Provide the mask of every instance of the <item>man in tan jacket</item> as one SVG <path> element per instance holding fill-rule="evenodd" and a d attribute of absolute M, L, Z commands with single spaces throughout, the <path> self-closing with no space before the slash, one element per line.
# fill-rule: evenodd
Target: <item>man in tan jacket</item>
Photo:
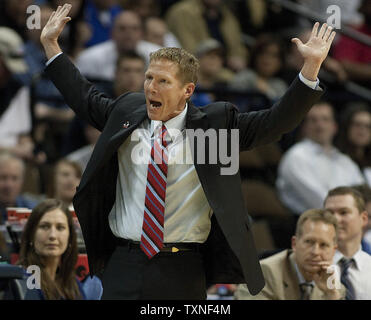
<path fill-rule="evenodd" d="M 247 50 L 241 40 L 241 31 L 239 23 L 237 19 L 230 10 L 227 5 L 220 0 L 182 0 L 171 7 L 168 11 L 166 17 L 166 22 L 170 30 L 177 38 L 180 42 L 183 48 L 190 52 L 195 53 L 197 47 L 202 41 L 211 37 L 216 39 L 222 43 L 226 49 L 227 61 L 228 67 L 235 71 L 241 71 L 246 65 Z"/>
<path fill-rule="evenodd" d="M 292 237 L 292 250 L 285 250 L 265 259 L 261 261 L 261 265 L 266 284 L 262 291 L 257 296 L 252 296 L 249 292 L 245 284 L 239 285 L 234 297 L 239 300 L 336 300 L 343 299 L 345 295 L 345 289 L 340 283 L 338 275 L 334 273 L 335 268 L 331 266 L 332 262 L 337 246 L 337 223 L 331 213 L 325 210 L 317 209 L 312 209 L 303 213 L 300 217 L 297 224 L 295 236 Z"/>

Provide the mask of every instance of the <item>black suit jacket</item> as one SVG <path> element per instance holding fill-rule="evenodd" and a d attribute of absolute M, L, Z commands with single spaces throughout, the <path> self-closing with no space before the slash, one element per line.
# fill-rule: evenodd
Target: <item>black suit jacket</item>
<path fill-rule="evenodd" d="M 121 145 L 147 116 L 144 93 L 127 93 L 113 101 L 97 91 L 79 72 L 63 53 L 46 68 L 46 72 L 64 97 L 67 103 L 78 115 L 102 132 L 84 173 L 73 202 L 84 236 L 89 262 L 89 267 L 92 274 L 98 274 L 102 272 L 115 247 L 115 240 L 108 223 L 108 215 L 115 201 L 115 193 L 118 171 L 117 150 Z M 250 224 L 242 195 L 240 174 L 230 175 L 220 175 L 222 165 L 219 161 L 215 164 L 198 164 L 194 161 L 197 174 L 213 213 L 211 230 L 208 238 L 203 247 L 203 253 L 207 283 L 246 283 L 251 293 L 256 295 L 264 286 L 264 280 L 250 228 Z M 270 109 L 257 112 L 241 113 L 229 102 L 219 102 L 200 108 L 189 105 L 186 117 L 186 129 L 239 129 L 240 149 L 245 150 L 264 144 L 279 140 L 282 134 L 292 130 L 303 118 L 312 105 L 322 95 L 322 90 L 313 90 L 296 79 L 281 100 Z M 197 159 L 197 144 L 195 144 L 194 159 Z M 127 128 L 123 127 L 124 122 L 130 124 Z"/>

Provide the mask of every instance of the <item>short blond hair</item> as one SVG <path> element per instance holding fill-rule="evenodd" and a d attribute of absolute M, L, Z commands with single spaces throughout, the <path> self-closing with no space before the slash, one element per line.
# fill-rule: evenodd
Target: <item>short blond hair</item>
<path fill-rule="evenodd" d="M 303 226 L 304 224 L 307 220 L 312 221 L 320 221 L 324 223 L 329 225 L 333 225 L 335 229 L 335 244 L 337 241 L 338 225 L 336 217 L 329 211 L 325 209 L 310 209 L 301 214 L 297 222 L 295 235 L 299 238 L 303 235 Z"/>
<path fill-rule="evenodd" d="M 193 55 L 185 50 L 181 48 L 171 47 L 166 47 L 158 50 L 154 52 L 150 53 L 150 62 L 163 59 L 173 62 L 177 64 L 179 69 L 177 76 L 184 84 L 188 83 L 192 83 L 197 84 L 199 68 L 199 62 L 197 58 Z"/>

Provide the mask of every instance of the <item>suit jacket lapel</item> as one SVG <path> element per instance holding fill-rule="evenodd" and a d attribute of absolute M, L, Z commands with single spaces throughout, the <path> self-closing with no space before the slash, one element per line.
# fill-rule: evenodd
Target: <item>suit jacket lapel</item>
<path fill-rule="evenodd" d="M 192 102 L 188 102 L 188 108 L 186 118 L 186 128 L 189 129 L 195 129 L 200 128 L 206 130 L 207 128 L 207 117 L 205 113 L 200 109 L 194 106 Z"/>
<path fill-rule="evenodd" d="M 123 118 L 120 117 L 117 121 L 117 131 L 111 136 L 110 141 L 115 141 L 119 140 L 122 143 L 131 133 L 133 131 L 148 117 L 145 103 L 144 105 L 139 106 L 134 112 L 127 114 L 125 114 Z"/>
<path fill-rule="evenodd" d="M 198 150 L 196 140 L 189 135 L 188 136 L 191 149 L 193 162 L 199 179 L 209 203 L 215 214 L 217 207 L 217 203 L 214 198 L 212 190 L 209 188 L 214 185 L 213 179 L 217 178 L 218 174 L 216 170 L 218 165 L 213 165 L 207 164 L 208 160 L 209 148 L 207 142 L 202 150 Z M 201 109 L 197 108 L 191 103 L 189 103 L 188 108 L 186 120 L 186 129 L 191 129 L 195 130 L 200 129 L 206 131 L 209 127 L 209 123 L 207 115 Z M 197 162 L 198 152 L 205 152 L 205 164 L 201 164 Z"/>
<path fill-rule="evenodd" d="M 86 185 L 99 165 L 101 166 L 111 158 L 113 154 L 128 137 L 147 117 L 146 105 L 145 104 L 138 107 L 132 112 L 126 110 L 117 116 L 110 132 L 105 133 L 110 136 L 105 138 L 103 132 L 99 139 L 84 173 L 79 186 L 79 191 L 81 191 Z"/>

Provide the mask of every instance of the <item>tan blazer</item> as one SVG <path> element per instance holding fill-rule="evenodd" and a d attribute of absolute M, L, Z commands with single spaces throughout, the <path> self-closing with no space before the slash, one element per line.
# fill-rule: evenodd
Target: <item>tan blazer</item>
<path fill-rule="evenodd" d="M 203 16 L 203 6 L 201 0 L 183 0 L 172 6 L 168 11 L 166 17 L 166 21 L 170 31 L 175 35 L 180 42 L 183 48 L 190 52 L 195 53 L 198 44 L 204 40 L 211 37 L 208 30 L 208 27 Z M 241 31 L 239 23 L 237 19 L 229 9 L 227 5 L 222 5 L 221 12 L 222 17 L 220 28 L 222 35 L 224 39 L 227 52 L 227 56 L 239 56 L 245 59 L 247 52 L 241 40 Z"/>
<path fill-rule="evenodd" d="M 235 293 L 235 298 L 239 300 L 300 300 L 301 294 L 298 277 L 294 266 L 295 264 L 293 250 L 285 250 L 260 261 L 266 284 L 263 289 L 259 294 L 254 296 L 250 294 L 245 284 L 240 284 Z M 323 293 L 318 287 L 314 286 L 310 299 L 311 300 L 327 300 Z M 342 288 L 342 296 L 344 296 L 344 288 Z"/>

